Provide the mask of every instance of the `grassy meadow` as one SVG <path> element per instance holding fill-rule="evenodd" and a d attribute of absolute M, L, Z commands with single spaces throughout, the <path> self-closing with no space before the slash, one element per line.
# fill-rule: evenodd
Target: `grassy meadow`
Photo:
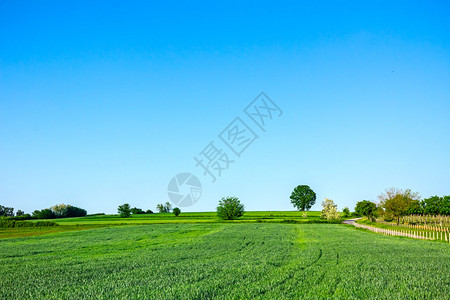
<path fill-rule="evenodd" d="M 232 223 L 181 223 L 132 226 L 114 226 L 74 231 L 55 232 L 47 235 L 0 239 L 0 299 L 116 298 L 193 299 L 217 298 L 222 299 L 262 298 L 266 299 L 323 298 L 446 299 L 450 293 L 450 247 L 446 244 L 377 235 L 343 225 L 326 224 Z"/>
<path fill-rule="evenodd" d="M 219 220 L 215 213 L 183 213 L 177 217 L 172 214 L 142 214 L 123 219 L 116 215 L 101 215 L 76 218 L 55 219 L 59 226 L 51 227 L 0 228 L 0 299 L 117 298 L 188 299 L 203 299 L 207 298 L 230 299 L 254 298 L 259 299 L 326 298 L 384 298 L 445 299 L 450 293 L 450 246 L 446 244 L 379 235 L 343 224 L 312 224 L 319 221 L 320 212 L 308 212 L 308 219 L 303 218 L 300 212 L 247 212 L 243 218 L 233 221 Z"/>

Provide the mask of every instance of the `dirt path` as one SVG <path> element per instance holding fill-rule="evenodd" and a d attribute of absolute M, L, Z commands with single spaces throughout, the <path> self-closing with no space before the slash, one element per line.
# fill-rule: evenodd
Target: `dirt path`
<path fill-rule="evenodd" d="M 371 231 L 387 235 L 396 236 L 403 236 L 418 239 L 432 239 L 421 235 L 417 235 L 417 233 L 413 231 L 405 230 L 397 231 L 388 229 L 384 229 L 376 227 L 356 223 L 357 219 L 358 220 L 362 218 L 355 218 L 353 219 L 349 219 L 342 222 L 345 224 L 347 224 L 355 226 L 355 227 L 364 228 Z"/>
<path fill-rule="evenodd" d="M 342 222 L 345 224 L 354 225 L 357 220 L 361 219 L 363 218 L 353 218 L 355 219 L 351 219 L 345 220 Z"/>

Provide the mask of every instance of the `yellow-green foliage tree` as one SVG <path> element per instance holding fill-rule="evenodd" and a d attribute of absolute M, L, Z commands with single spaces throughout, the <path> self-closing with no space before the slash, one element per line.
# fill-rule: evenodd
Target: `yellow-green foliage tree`
<path fill-rule="evenodd" d="M 397 219 L 397 226 L 400 222 L 400 217 L 404 216 L 408 211 L 415 201 L 420 199 L 419 193 L 413 192 L 409 189 L 403 190 L 395 188 L 386 189 L 385 193 L 379 195 L 380 203 L 384 209 L 386 213 L 390 213 L 394 217 Z"/>
<path fill-rule="evenodd" d="M 328 220 L 338 220 L 342 217 L 337 209 L 337 205 L 336 205 L 333 200 L 325 198 L 326 199 L 322 202 L 322 206 L 323 208 L 321 212 L 321 218 Z"/>

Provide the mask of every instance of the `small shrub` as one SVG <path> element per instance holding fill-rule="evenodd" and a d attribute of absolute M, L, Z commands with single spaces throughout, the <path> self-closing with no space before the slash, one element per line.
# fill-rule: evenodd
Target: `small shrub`
<path fill-rule="evenodd" d="M 34 226 L 37 227 L 53 227 L 58 226 L 60 225 L 52 221 L 38 221 L 34 223 Z M 28 222 L 26 223 L 30 223 L 32 222 Z"/>
<path fill-rule="evenodd" d="M 176 208 L 173 208 L 173 212 L 176 217 L 181 213 L 181 211 L 178 207 L 174 207 Z"/>

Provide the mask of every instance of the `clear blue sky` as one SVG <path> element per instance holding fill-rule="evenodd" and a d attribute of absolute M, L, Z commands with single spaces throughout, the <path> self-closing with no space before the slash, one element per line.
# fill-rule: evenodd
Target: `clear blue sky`
<path fill-rule="evenodd" d="M 210 4 L 202 2 L 32 1 L 0 1 L 0 204 L 29 212 L 60 203 L 67 203 L 87 209 L 89 213 L 115 213 L 118 205 L 128 201 L 133 206 L 154 210 L 157 203 L 168 200 L 167 185 L 172 176 L 181 172 L 190 172 L 198 176 L 204 188 L 202 198 L 187 211 L 213 211 L 220 197 L 231 194 L 239 197 L 249 210 L 292 210 L 289 197 L 295 185 L 308 184 L 317 192 L 318 201 L 312 210 L 320 210 L 323 197 L 332 198 L 341 209 L 363 199 L 374 200 L 387 187 L 410 188 L 424 196 L 450 194 L 450 21 L 450 5 L 443 1 L 347 1 L 298 2 L 232 1 Z M 236 117 L 246 118 L 243 110 L 263 90 L 283 111 L 283 115 L 269 124 L 265 133 L 253 127 L 259 137 L 214 184 L 195 165 L 194 157 L 213 140 L 220 145 L 218 135 Z"/>

